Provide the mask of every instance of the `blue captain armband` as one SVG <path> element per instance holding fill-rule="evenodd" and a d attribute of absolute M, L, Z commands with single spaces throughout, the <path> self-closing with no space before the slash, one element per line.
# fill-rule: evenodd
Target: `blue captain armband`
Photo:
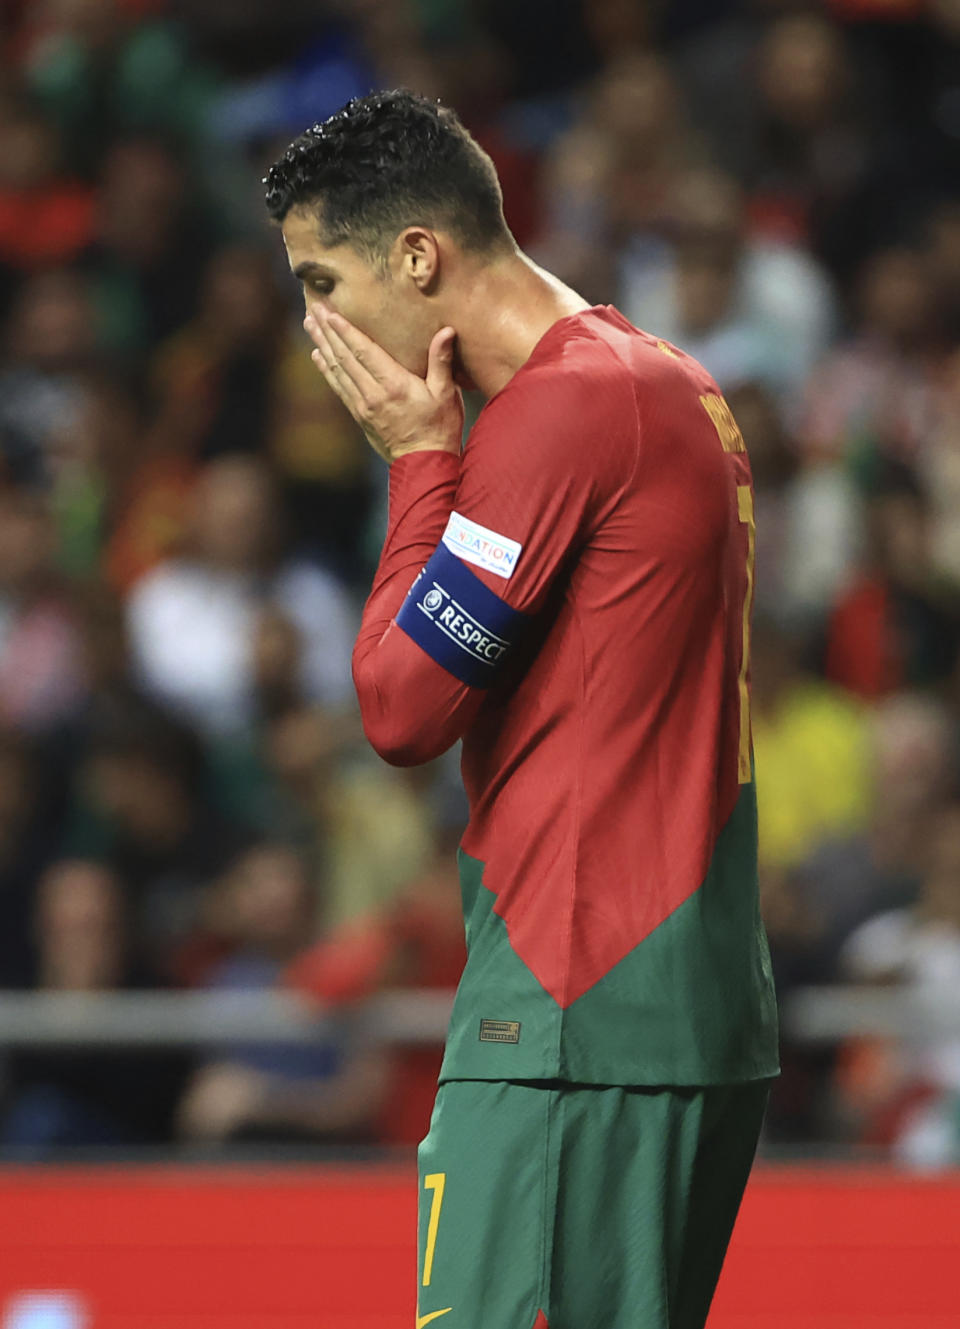
<path fill-rule="evenodd" d="M 482 688 L 491 686 L 496 679 L 497 671 L 519 638 L 527 616 L 507 605 L 492 591 L 450 550 L 440 544 L 412 587 L 396 619 L 397 625 L 409 636 L 441 667 L 465 684 Z"/>

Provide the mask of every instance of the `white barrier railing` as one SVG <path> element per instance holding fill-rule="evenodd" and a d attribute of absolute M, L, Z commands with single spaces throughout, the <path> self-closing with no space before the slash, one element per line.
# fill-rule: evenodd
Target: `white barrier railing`
<path fill-rule="evenodd" d="M 195 1046 L 215 1043 L 292 1041 L 305 1043 L 347 1027 L 381 1043 L 441 1043 L 445 1037 L 452 1004 L 452 994 L 426 990 L 400 990 L 382 993 L 359 1006 L 323 1011 L 291 993 L 227 991 L 222 992 L 170 991 L 90 993 L 0 991 L 0 1048 L 19 1046 Z M 783 1032 L 800 1041 L 830 1041 L 867 1034 L 904 1038 L 960 1035 L 960 990 L 944 996 L 900 988 L 831 986 L 796 989 L 782 1003 Z"/>
<path fill-rule="evenodd" d="M 19 1046 L 189 1046 L 243 1042 L 309 1042 L 349 1023 L 350 1028 L 378 1041 L 392 1043 L 439 1043 L 445 1038 L 453 996 L 433 991 L 398 991 L 382 994 L 359 1006 L 325 1013 L 289 992 L 174 992 L 162 991 L 91 993 L 28 993 L 0 990 L 0 1048 Z"/>
<path fill-rule="evenodd" d="M 886 986 L 863 987 L 823 986 L 801 988 L 788 995 L 782 1004 L 782 1019 L 784 1030 L 799 1041 L 833 1041 L 851 1036 L 876 1035 L 902 1039 L 960 1037 L 960 990 L 949 991 Z"/>

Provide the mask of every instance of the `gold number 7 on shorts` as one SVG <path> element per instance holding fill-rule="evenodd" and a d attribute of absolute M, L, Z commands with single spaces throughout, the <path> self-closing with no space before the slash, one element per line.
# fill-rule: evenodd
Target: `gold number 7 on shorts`
<path fill-rule="evenodd" d="M 443 1201 L 445 1182 L 445 1173 L 428 1174 L 424 1179 L 424 1189 L 433 1192 L 427 1231 L 422 1280 L 422 1286 L 426 1287 L 430 1284 L 441 1209 Z"/>

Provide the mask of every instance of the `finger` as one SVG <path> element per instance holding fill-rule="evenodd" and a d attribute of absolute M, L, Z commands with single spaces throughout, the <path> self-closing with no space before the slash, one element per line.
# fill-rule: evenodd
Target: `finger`
<path fill-rule="evenodd" d="M 426 377 L 426 384 L 432 395 L 439 397 L 448 393 L 453 386 L 453 356 L 456 333 L 452 327 L 447 327 L 440 330 L 432 339 L 428 353 L 428 365 Z"/>
<path fill-rule="evenodd" d="M 409 372 L 385 350 L 341 315 L 332 311 L 325 311 L 319 306 L 315 312 L 320 315 L 317 321 L 336 333 L 349 348 L 357 360 L 379 384 L 394 382 Z"/>
<path fill-rule="evenodd" d="M 351 381 L 347 377 L 328 353 L 326 355 L 320 347 L 316 347 L 311 353 L 311 358 L 332 391 L 344 404 L 359 423 L 364 405 Z"/>
<path fill-rule="evenodd" d="M 333 374 L 340 373 L 343 378 L 349 379 L 365 402 L 380 390 L 378 383 L 363 367 L 344 342 L 328 325 L 326 313 L 321 306 L 314 306 L 312 312 L 307 314 L 303 324 L 320 354 L 326 373 Z"/>
<path fill-rule="evenodd" d="M 303 321 L 303 325 L 314 344 L 320 351 L 326 363 L 333 364 L 335 359 L 328 335 L 320 314 L 319 309 L 315 306 L 316 312 L 308 312 Z"/>
<path fill-rule="evenodd" d="M 317 347 L 311 353 L 311 358 L 321 373 L 330 388 L 336 395 L 349 404 L 348 380 L 339 369 L 329 352 Z"/>
<path fill-rule="evenodd" d="M 327 322 L 320 324 L 320 331 L 324 338 L 334 361 L 350 379 L 362 397 L 369 401 L 382 396 L 382 385 L 371 373 L 333 326 Z"/>
<path fill-rule="evenodd" d="M 303 326 L 316 346 L 323 351 L 327 350 L 328 343 L 321 328 L 320 322 L 316 314 L 312 312 L 308 312 L 303 321 Z"/>

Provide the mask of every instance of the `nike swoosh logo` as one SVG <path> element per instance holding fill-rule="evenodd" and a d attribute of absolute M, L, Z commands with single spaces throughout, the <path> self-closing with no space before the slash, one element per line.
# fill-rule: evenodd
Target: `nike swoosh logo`
<path fill-rule="evenodd" d="M 453 1308 L 449 1307 L 444 1309 L 435 1311 L 422 1316 L 418 1316 L 416 1322 L 416 1329 L 423 1329 L 428 1324 L 439 1317 L 449 1313 Z"/>

